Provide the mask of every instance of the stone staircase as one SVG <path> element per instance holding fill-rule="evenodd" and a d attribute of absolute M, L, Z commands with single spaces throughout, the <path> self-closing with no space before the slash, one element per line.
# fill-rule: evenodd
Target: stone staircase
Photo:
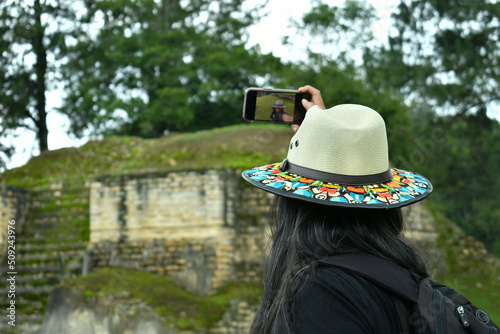
<path fill-rule="evenodd" d="M 31 193 L 31 198 L 25 222 L 18 222 L 23 224 L 20 234 L 16 234 L 15 246 L 16 246 L 15 270 L 8 268 L 6 259 L 2 259 L 0 266 L 0 306 L 4 311 L 9 304 L 7 280 L 10 276 L 6 273 L 15 271 L 15 295 L 16 315 L 16 327 L 9 326 L 6 321 L 7 317 L 0 323 L 0 333 L 36 333 L 41 325 L 48 296 L 55 286 L 67 279 L 82 274 L 82 264 L 87 244 L 89 223 L 88 190 L 84 185 L 72 185 L 68 186 L 61 183 L 56 183 L 44 188 L 34 188 Z"/>

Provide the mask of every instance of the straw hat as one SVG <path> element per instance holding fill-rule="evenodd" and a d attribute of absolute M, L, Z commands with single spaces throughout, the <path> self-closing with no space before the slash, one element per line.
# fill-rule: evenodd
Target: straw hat
<path fill-rule="evenodd" d="M 336 106 L 325 111 L 314 105 L 308 112 L 302 124 L 290 142 L 287 157 L 283 161 L 249 169 L 242 173 L 243 178 L 258 188 L 280 195 L 327 205 L 368 208 L 391 208 L 404 206 L 422 200 L 432 192 L 432 184 L 424 177 L 416 173 L 390 167 L 385 124 L 381 116 L 373 109 L 360 105 L 347 104 Z"/>
<path fill-rule="evenodd" d="M 272 105 L 273 108 L 285 108 L 287 107 L 282 100 L 277 100 L 276 99 L 275 104 Z"/>

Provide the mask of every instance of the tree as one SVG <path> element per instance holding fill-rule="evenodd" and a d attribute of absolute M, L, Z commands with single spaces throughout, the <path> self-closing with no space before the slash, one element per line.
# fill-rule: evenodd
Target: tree
<path fill-rule="evenodd" d="M 488 108 L 500 100 L 499 88 L 500 76 L 500 3 L 495 2 L 468 0 L 402 0 L 393 16 L 394 21 L 389 38 L 389 45 L 376 50 L 372 49 L 365 52 L 364 59 L 367 79 L 373 86 L 394 88 L 415 101 L 427 103 L 431 106 L 444 109 L 449 112 L 464 114 L 477 113 L 485 115 Z"/>
<path fill-rule="evenodd" d="M 302 22 L 295 25 L 297 29 L 293 34 L 302 34 L 308 37 L 309 43 L 307 47 L 311 62 L 317 62 L 319 57 L 327 61 L 334 61 L 340 69 L 347 69 L 355 67 L 359 67 L 360 56 L 363 49 L 376 44 L 376 40 L 373 33 L 373 26 L 376 22 L 377 18 L 373 7 L 365 1 L 353 0 L 346 0 L 342 7 L 326 5 L 321 1 L 316 1 L 310 12 L 303 15 Z M 289 36 L 284 39 L 287 42 L 294 39 Z"/>
<path fill-rule="evenodd" d="M 487 110 L 500 100 L 500 3 L 469 0 L 402 0 L 393 16 L 394 24 L 390 34 L 388 46 L 364 52 L 364 65 L 367 80 L 372 87 L 382 87 L 399 91 L 415 106 L 414 129 L 414 150 L 406 156 L 414 164 L 435 182 L 435 202 L 442 211 L 466 231 L 484 242 L 488 249 L 499 255 L 498 246 L 500 242 L 498 225 L 499 213 L 496 207 L 500 197 L 495 190 L 500 182 L 500 178 L 494 167 L 499 163 L 498 158 L 500 153 L 498 144 L 499 124 L 488 118 Z M 431 117 L 425 122 L 421 117 L 426 109 L 446 111 L 451 117 Z"/>
<path fill-rule="evenodd" d="M 367 85 L 363 78 L 360 55 L 363 50 L 376 45 L 372 27 L 376 22 L 375 12 L 372 6 L 363 1 L 347 0 L 342 7 L 331 6 L 317 0 L 310 12 L 304 14 L 302 22 L 297 24 L 297 33 L 302 33 L 309 36 L 310 43 L 307 49 L 307 59 L 302 62 L 285 67 L 280 75 L 281 81 L 274 82 L 279 87 L 297 87 L 297 83 L 302 84 L 311 84 L 321 90 L 326 106 L 348 103 L 364 104 L 373 108 L 383 115 L 387 125 L 391 157 L 401 156 L 408 148 L 411 124 L 408 109 L 401 96 L 389 90 Z M 285 40 L 291 40 L 290 36 Z"/>
<path fill-rule="evenodd" d="M 385 121 L 388 132 L 388 140 L 391 158 L 400 156 L 409 149 L 411 124 L 408 109 L 401 97 L 393 95 L 388 92 L 378 92 L 365 84 L 361 79 L 357 78 L 357 72 L 343 69 L 333 60 L 327 60 L 317 55 L 315 60 L 311 60 L 307 63 L 290 64 L 282 70 L 280 77 L 281 81 L 274 82 L 280 87 L 292 87 L 297 88 L 297 83 L 304 84 L 309 84 L 320 89 L 327 108 L 336 105 L 350 103 L 369 106 L 381 114 Z"/>
<path fill-rule="evenodd" d="M 500 196 L 497 190 L 500 185 L 500 179 L 497 167 L 500 163 L 500 122 L 475 114 L 468 115 L 459 114 L 439 117 L 418 122 L 419 127 L 414 127 L 414 135 L 410 145 L 414 148 L 406 157 L 405 161 L 410 164 L 412 169 L 419 171 L 431 180 L 434 186 L 434 191 L 430 199 L 435 207 L 467 232 L 483 242 L 487 248 L 496 255 L 500 257 L 500 211 L 498 207 Z"/>
<path fill-rule="evenodd" d="M 253 84 L 257 78 L 271 71 L 271 67 L 279 65 L 279 61 L 270 56 L 261 56 L 256 49 L 246 50 L 245 45 L 245 28 L 254 21 L 252 14 L 241 9 L 242 1 L 223 1 L 201 0 L 182 1 L 174 0 L 131 0 L 109 1 L 102 0 L 90 2 L 89 14 L 103 22 L 97 35 L 80 38 L 65 66 L 67 71 L 68 93 L 62 111 L 71 116 L 73 132 L 79 133 L 92 123 L 94 131 L 103 133 L 113 126 L 121 133 L 152 137 L 160 136 L 166 131 L 185 131 L 226 125 L 241 121 L 241 104 L 244 88 Z M 111 125 L 108 120 L 115 120 Z"/>
<path fill-rule="evenodd" d="M 435 185 L 432 203 L 465 230 L 485 243 L 490 250 L 500 254 L 499 223 L 500 214 L 496 206 L 500 198 L 496 190 L 500 182 L 500 177 L 495 167 L 500 163 L 499 124 L 486 116 L 488 107 L 499 100 L 499 79 L 500 31 L 499 26 L 500 4 L 469 0 L 402 0 L 394 17 L 387 45 L 370 42 L 370 34 L 357 29 L 351 31 L 363 17 L 371 18 L 365 25 L 369 27 L 372 17 L 355 1 L 348 1 L 345 8 L 330 7 L 320 3 L 304 16 L 304 28 L 326 44 L 325 50 L 333 49 L 343 41 L 352 48 L 362 47 L 362 62 L 357 62 L 348 51 L 335 54 L 322 52 L 309 54 L 313 65 L 316 59 L 316 72 L 309 79 L 318 80 L 325 97 L 336 96 L 335 103 L 352 101 L 353 97 L 360 103 L 376 106 L 378 101 L 386 101 L 379 109 L 389 123 L 396 124 L 391 118 L 404 112 L 411 120 L 388 128 L 389 144 L 398 146 L 395 151 L 391 146 L 391 161 L 397 166 L 418 171 L 427 176 Z M 356 82 L 330 72 L 335 65 L 345 73 L 354 72 L 354 77 L 359 79 L 359 89 L 352 90 Z M 391 108 L 390 96 L 404 99 L 407 106 Z M 437 109 L 444 109 L 454 115 L 446 117 L 436 115 Z M 348 17 L 352 24 L 341 22 Z M 353 12 L 348 8 L 361 8 Z M 386 114 L 386 109 L 394 112 Z"/>
<path fill-rule="evenodd" d="M 46 93 L 53 88 L 48 82 L 48 77 L 58 78 L 57 61 L 66 54 L 68 39 L 78 33 L 77 17 L 73 8 L 74 2 L 33 0 L 33 1 L 12 0 L 1 2 L 0 7 L 0 49 L 2 56 L 0 60 L 0 116 L 2 120 L 2 135 L 18 128 L 23 128 L 35 131 L 40 151 L 48 150 L 47 106 Z"/>

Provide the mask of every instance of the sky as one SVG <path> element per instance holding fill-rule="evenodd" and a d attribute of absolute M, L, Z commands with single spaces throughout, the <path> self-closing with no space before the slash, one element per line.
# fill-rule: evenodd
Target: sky
<path fill-rule="evenodd" d="M 285 61 L 292 61 L 299 58 L 308 41 L 304 37 L 298 36 L 296 40 L 293 40 L 293 51 L 285 47 L 280 47 L 282 41 L 282 37 L 294 31 L 291 27 L 292 20 L 299 21 L 305 13 L 311 10 L 311 1 L 295 0 L 287 0 L 284 7 L 285 0 L 269 0 L 268 5 L 269 15 L 265 17 L 254 27 L 249 39 L 249 45 L 259 44 L 263 53 L 271 52 L 276 56 L 281 58 Z M 390 10 L 398 4 L 400 0 L 367 0 L 376 9 L 378 16 L 382 19 L 374 26 L 374 34 L 382 38 L 386 38 L 390 19 Z M 340 6 L 345 2 L 342 0 L 326 0 L 324 2 L 330 5 Z M 261 3 L 264 1 L 256 0 L 250 0 L 249 3 Z M 300 48 L 302 44 L 304 48 Z"/>

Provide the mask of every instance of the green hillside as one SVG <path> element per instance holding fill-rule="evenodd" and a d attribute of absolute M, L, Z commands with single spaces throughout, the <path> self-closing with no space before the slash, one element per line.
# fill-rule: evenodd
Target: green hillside
<path fill-rule="evenodd" d="M 453 287 L 459 292 L 466 296 L 473 304 L 487 311 L 491 318 L 496 324 L 500 324 L 500 260 L 488 253 L 484 245 L 472 237 L 467 235 L 453 223 L 447 219 L 440 213 L 433 209 L 431 205 L 427 205 L 430 207 L 434 217 L 439 235 L 438 240 L 438 245 L 445 257 L 448 268 L 446 277 L 436 277 L 437 280 L 449 286 Z"/>
<path fill-rule="evenodd" d="M 166 171 L 173 170 L 216 168 L 233 168 L 242 169 L 271 162 L 280 161 L 286 156 L 288 143 L 293 133 L 289 126 L 252 124 L 240 125 L 192 133 L 173 134 L 156 139 L 143 139 L 135 137 L 110 137 L 100 141 L 90 142 L 79 148 L 67 148 L 47 152 L 30 160 L 26 166 L 7 171 L 0 178 L 1 182 L 10 185 L 26 187 L 43 186 L 55 180 L 72 179 L 82 182 L 103 174 L 137 173 L 158 170 Z M 485 308 L 496 322 L 500 322 L 500 261 L 488 254 L 482 245 L 471 237 L 467 236 L 452 223 L 438 213 L 434 213 L 440 237 L 440 246 L 446 257 L 448 268 L 448 275 L 437 279 L 455 287 L 475 303 Z M 427 202 L 432 207 L 432 197 Z"/>
<path fill-rule="evenodd" d="M 289 125 L 250 124 L 233 126 L 191 133 L 173 134 L 156 139 L 144 139 L 137 137 L 109 137 L 101 141 L 92 141 L 79 148 L 65 148 L 46 152 L 40 156 L 32 158 L 25 166 L 7 171 L 0 177 L 0 181 L 9 185 L 28 186 L 68 178 L 87 179 L 104 174 L 136 173 L 157 170 L 167 171 L 172 170 L 216 168 L 246 168 L 261 164 L 283 160 L 287 153 L 288 143 L 293 133 Z"/>

